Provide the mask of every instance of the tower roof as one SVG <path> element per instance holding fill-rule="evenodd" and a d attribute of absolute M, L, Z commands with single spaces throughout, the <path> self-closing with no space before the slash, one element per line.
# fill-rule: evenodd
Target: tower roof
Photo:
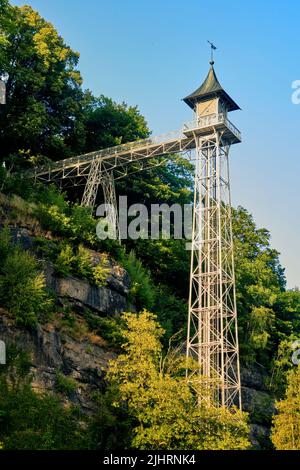
<path fill-rule="evenodd" d="M 206 78 L 200 87 L 192 93 L 183 99 L 184 102 L 193 109 L 194 109 L 196 103 L 200 101 L 204 101 L 211 98 L 219 96 L 223 98 L 227 103 L 228 107 L 228 111 L 238 110 L 240 108 L 234 101 L 225 91 L 220 84 L 218 80 L 213 66 L 214 62 L 212 60 L 209 71 Z"/>

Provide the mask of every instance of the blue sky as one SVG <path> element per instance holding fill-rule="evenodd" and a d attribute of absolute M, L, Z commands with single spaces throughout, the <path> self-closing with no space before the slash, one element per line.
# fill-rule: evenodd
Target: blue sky
<path fill-rule="evenodd" d="M 300 221 L 299 215 L 300 161 L 299 141 L 300 131 L 300 105 L 291 104 L 292 82 L 300 78 L 300 57 L 299 34 L 300 2 L 296 0 L 270 0 L 245 2 L 241 0 L 214 1 L 192 0 L 40 0 L 13 1 L 15 5 L 30 4 L 54 24 L 67 43 L 81 54 L 79 67 L 84 80 L 84 86 L 91 89 L 94 94 L 104 94 L 116 100 L 139 106 L 155 135 L 180 128 L 183 122 L 192 119 L 191 110 L 180 100 L 201 83 L 208 71 L 209 52 L 207 38 L 217 45 L 215 69 L 220 82 L 243 110 L 231 114 L 231 119 L 243 133 L 243 143 L 232 147 L 231 154 L 232 197 L 234 205 L 242 205 L 252 212 L 258 225 L 268 228 L 272 235 L 272 245 L 281 252 L 281 263 L 285 266 L 289 288 L 300 284 L 299 249 Z"/>

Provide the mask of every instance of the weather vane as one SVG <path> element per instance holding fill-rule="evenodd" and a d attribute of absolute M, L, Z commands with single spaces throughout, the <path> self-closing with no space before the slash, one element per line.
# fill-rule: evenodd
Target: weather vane
<path fill-rule="evenodd" d="M 214 51 L 215 50 L 217 49 L 215 45 L 211 42 L 209 40 L 207 41 L 210 45 L 211 49 L 211 62 L 210 62 L 212 66 L 214 63 L 214 59 L 213 55 Z"/>

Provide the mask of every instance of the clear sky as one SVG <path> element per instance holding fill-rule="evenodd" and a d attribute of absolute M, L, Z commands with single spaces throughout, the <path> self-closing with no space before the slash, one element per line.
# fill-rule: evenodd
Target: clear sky
<path fill-rule="evenodd" d="M 103 94 L 116 100 L 139 106 L 154 134 L 159 134 L 180 128 L 183 122 L 192 119 L 191 110 L 180 100 L 201 84 L 207 72 L 209 56 L 207 38 L 217 45 L 215 69 L 220 82 L 242 109 L 231 114 L 231 119 L 243 133 L 243 143 L 232 147 L 231 168 L 233 205 L 243 205 L 253 214 L 258 225 L 268 228 L 272 235 L 272 245 L 281 252 L 281 263 L 285 266 L 289 288 L 300 284 L 299 246 L 300 224 L 299 210 L 300 172 L 300 105 L 291 104 L 292 82 L 300 78 L 300 49 L 299 32 L 300 0 L 226 0 L 91 0 L 11 0 L 16 5 L 28 3 L 54 24 L 69 45 L 80 53 L 80 68 L 84 81 L 84 87 L 91 89 L 94 94 Z"/>

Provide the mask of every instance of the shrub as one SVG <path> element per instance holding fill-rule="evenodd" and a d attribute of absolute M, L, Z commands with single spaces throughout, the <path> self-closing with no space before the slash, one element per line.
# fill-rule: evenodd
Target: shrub
<path fill-rule="evenodd" d="M 92 280 L 93 276 L 91 257 L 90 252 L 83 245 L 79 245 L 77 252 L 77 254 L 74 259 L 74 270 L 79 276 L 84 278 L 88 280 Z"/>
<path fill-rule="evenodd" d="M 91 246 L 95 246 L 97 241 L 96 230 L 96 221 L 91 214 L 91 210 L 89 208 L 83 207 L 77 204 L 74 204 L 71 209 L 70 218 L 70 237 L 75 241 L 80 241 Z"/>
<path fill-rule="evenodd" d="M 97 333 L 100 337 L 107 341 L 108 341 L 109 345 L 118 348 L 123 344 L 124 340 L 123 335 L 124 323 L 123 319 L 119 315 L 112 317 L 100 317 L 97 315 L 95 315 L 88 310 L 85 309 L 84 316 L 90 329 Z"/>
<path fill-rule="evenodd" d="M 0 258 L 2 261 L 3 262 L 4 261 L 11 250 L 11 238 L 9 229 L 6 225 L 0 232 Z"/>
<path fill-rule="evenodd" d="M 55 262 L 61 250 L 61 249 L 60 245 L 56 242 L 48 239 L 42 236 L 38 237 L 34 237 L 33 241 L 36 253 L 42 257 L 48 259 L 53 262 Z"/>
<path fill-rule="evenodd" d="M 131 281 L 130 301 L 135 304 L 138 309 L 144 308 L 150 308 L 153 306 L 155 299 L 155 294 L 154 287 L 151 280 L 150 275 L 148 270 L 144 268 L 140 260 L 136 258 L 134 251 L 131 251 L 128 256 L 123 256 L 123 265 L 130 275 Z"/>
<path fill-rule="evenodd" d="M 107 278 L 110 272 L 110 269 L 107 263 L 102 263 L 97 265 L 92 268 L 93 275 L 93 279 L 94 283 L 98 286 L 104 286 L 106 283 Z"/>
<path fill-rule="evenodd" d="M 93 282 L 98 286 L 102 286 L 106 284 L 107 278 L 109 276 L 110 272 L 110 266 L 107 257 L 108 256 L 102 255 L 100 260 L 98 264 L 92 268 L 93 278 Z"/>
<path fill-rule="evenodd" d="M 48 186 L 37 184 L 34 192 L 31 199 L 35 202 L 48 206 L 56 206 L 61 213 L 66 213 L 69 207 L 69 205 L 65 198 L 65 193 L 60 192 L 58 188 L 53 184 Z"/>
<path fill-rule="evenodd" d="M 56 381 L 55 386 L 57 391 L 67 396 L 68 396 L 72 395 L 75 391 L 77 387 L 76 381 L 71 377 L 69 377 L 60 372 L 56 372 Z"/>
<path fill-rule="evenodd" d="M 20 248 L 15 248 L 10 256 L 6 258 L 1 269 L 2 273 L 0 277 L 0 299 L 3 305 L 17 322 L 19 324 L 27 326 L 34 326 L 39 319 L 43 319 L 47 313 L 49 313 L 52 302 L 45 289 L 45 282 L 44 275 L 39 272 L 36 260 L 27 252 L 20 251 Z"/>
<path fill-rule="evenodd" d="M 54 266 L 57 273 L 62 276 L 69 276 L 72 272 L 73 265 L 75 258 L 72 247 L 68 244 L 63 242 L 60 246 L 60 251 L 58 254 L 54 263 Z"/>
<path fill-rule="evenodd" d="M 50 394 L 37 395 L 32 389 L 29 381 L 23 380 L 16 381 L 16 384 L 11 384 L 3 374 L 0 378 L 0 394 L 1 398 L 0 405 L 0 440 L 4 450 L 68 450 L 85 449 L 90 448 L 91 444 L 89 434 L 86 429 L 87 420 L 77 408 L 73 407 L 65 408 L 60 397 Z"/>
<path fill-rule="evenodd" d="M 53 205 L 39 204 L 35 211 L 35 215 L 38 219 L 44 229 L 49 230 L 55 234 L 63 235 L 67 235 L 69 230 L 70 222 L 70 218 L 61 210 L 59 206 Z"/>
<path fill-rule="evenodd" d="M 102 257 L 102 261 L 97 265 L 93 267 L 90 251 L 82 245 L 80 244 L 76 251 L 71 245 L 64 243 L 60 243 L 60 250 L 54 261 L 54 266 L 57 273 L 62 276 L 68 276 L 72 274 L 81 278 L 86 279 L 90 282 L 99 286 L 104 285 L 110 270 L 108 263 L 105 257 Z M 52 250 L 52 256 L 56 250 Z"/>

